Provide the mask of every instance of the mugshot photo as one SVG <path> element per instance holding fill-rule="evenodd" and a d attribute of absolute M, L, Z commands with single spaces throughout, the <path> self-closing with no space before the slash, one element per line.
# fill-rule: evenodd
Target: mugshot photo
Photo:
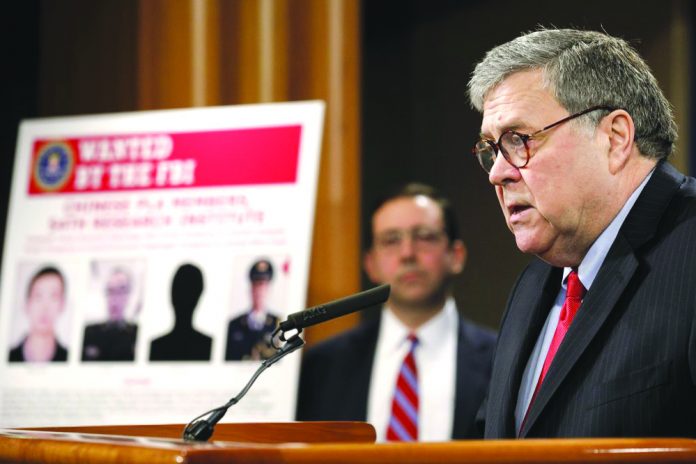
<path fill-rule="evenodd" d="M 68 280 L 63 270 L 56 263 L 21 263 L 18 267 L 15 302 L 12 314 L 12 323 L 10 327 L 8 361 L 12 363 L 19 362 L 67 362 L 72 312 L 68 297 Z"/>
<path fill-rule="evenodd" d="M 138 331 L 138 321 L 142 306 L 144 288 L 145 264 L 144 260 L 93 260 L 90 264 L 88 307 L 85 311 L 85 318 L 81 357 L 82 361 L 133 361 L 135 357 L 135 347 Z"/>
<path fill-rule="evenodd" d="M 288 309 L 284 307 L 286 281 L 290 271 L 290 263 L 288 258 L 283 256 L 254 256 L 236 260 L 238 264 L 233 271 L 233 276 L 231 317 L 227 324 L 225 360 L 232 361 L 254 360 L 255 361 L 267 359 L 275 351 L 269 344 L 271 335 Z"/>

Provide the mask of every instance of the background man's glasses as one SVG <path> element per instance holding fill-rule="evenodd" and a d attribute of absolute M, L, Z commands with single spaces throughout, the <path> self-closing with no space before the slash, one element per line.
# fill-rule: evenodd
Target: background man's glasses
<path fill-rule="evenodd" d="M 604 106 L 595 106 L 580 112 L 575 113 L 551 124 L 531 134 L 524 134 L 510 130 L 502 133 L 497 143 L 493 140 L 485 139 L 479 140 L 473 148 L 472 151 L 485 171 L 489 174 L 497 157 L 498 152 L 502 153 L 506 161 L 517 168 L 523 168 L 528 164 L 530 157 L 529 149 L 527 142 L 539 134 L 545 131 L 560 125 L 571 120 L 597 110 L 614 111 L 616 108 Z"/>
<path fill-rule="evenodd" d="M 394 252 L 399 250 L 404 240 L 409 237 L 415 248 L 427 250 L 432 249 L 442 243 L 445 237 L 445 232 L 441 229 L 435 229 L 424 227 L 416 227 L 411 229 L 396 229 L 390 230 L 376 236 L 375 241 L 375 246 L 378 250 L 388 252 Z"/>

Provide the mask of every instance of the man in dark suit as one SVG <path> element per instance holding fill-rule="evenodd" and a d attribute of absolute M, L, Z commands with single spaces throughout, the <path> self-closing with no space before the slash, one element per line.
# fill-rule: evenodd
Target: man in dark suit
<path fill-rule="evenodd" d="M 269 343 L 271 335 L 279 323 L 279 317 L 267 308 L 267 302 L 274 271 L 271 262 L 266 259 L 260 259 L 253 264 L 249 272 L 249 279 L 251 287 L 251 308 L 246 312 L 230 321 L 228 325 L 225 360 L 264 360 L 271 356 L 275 351 Z"/>
<path fill-rule="evenodd" d="M 537 256 L 520 276 L 511 293 L 501 326 L 485 413 L 486 438 L 529 437 L 696 436 L 696 246 L 696 181 L 679 173 L 665 161 L 673 151 L 677 133 L 669 105 L 646 64 L 625 41 L 598 32 L 550 29 L 532 32 L 491 50 L 477 67 L 468 86 L 472 103 L 483 115 L 481 139 L 473 149 L 495 188 L 506 221 L 520 250 Z"/>
<path fill-rule="evenodd" d="M 451 296 L 451 282 L 464 266 L 466 254 L 450 203 L 431 187 L 419 184 L 410 184 L 385 198 L 373 212 L 371 243 L 365 257 L 365 270 L 373 282 L 391 284 L 390 298 L 378 317 L 366 320 L 355 328 L 305 352 L 302 365 L 297 411 L 297 420 L 367 420 L 375 426 L 378 440 L 409 440 L 434 441 L 477 436 L 474 419 L 488 385 L 495 336 L 461 317 Z M 401 392 L 401 372 L 412 349 L 417 373 L 412 382 L 417 393 L 404 408 L 417 417 L 409 427 L 404 422 L 403 413 L 394 404 L 410 394 Z M 409 337 L 416 337 L 417 343 L 409 342 Z M 411 426 L 412 432 L 399 434 Z"/>
<path fill-rule="evenodd" d="M 135 356 L 135 348 L 138 325 L 125 319 L 125 313 L 132 290 L 131 276 L 128 270 L 116 267 L 109 275 L 105 288 L 108 316 L 107 321 L 86 326 L 83 339 L 82 361 L 133 361 Z"/>

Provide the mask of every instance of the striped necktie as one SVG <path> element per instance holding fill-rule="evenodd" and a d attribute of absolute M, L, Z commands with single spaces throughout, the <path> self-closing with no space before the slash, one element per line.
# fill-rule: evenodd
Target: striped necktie
<path fill-rule="evenodd" d="M 411 334 L 407 337 L 410 344 L 409 350 L 402 363 L 397 380 L 393 399 L 391 415 L 387 430 L 386 439 L 389 441 L 414 441 L 418 440 L 418 414 L 419 408 L 418 375 L 414 352 L 418 344 L 418 340 L 415 335 Z"/>

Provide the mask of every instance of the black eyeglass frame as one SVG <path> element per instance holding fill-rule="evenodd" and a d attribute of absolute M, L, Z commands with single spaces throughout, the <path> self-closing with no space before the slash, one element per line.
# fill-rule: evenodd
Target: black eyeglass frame
<path fill-rule="evenodd" d="M 525 134 L 512 130 L 505 131 L 500 136 L 497 142 L 489 139 L 482 139 L 477 142 L 472 149 L 472 153 L 476 156 L 482 168 L 489 174 L 491 170 L 486 168 L 481 157 L 482 150 L 478 149 L 479 145 L 484 142 L 488 144 L 493 150 L 493 162 L 490 166 L 492 167 L 496 160 L 499 152 L 502 153 L 506 161 L 511 165 L 519 169 L 524 168 L 528 163 L 531 158 L 527 142 L 539 134 L 550 129 L 591 112 L 601 110 L 612 112 L 620 108 L 611 107 L 610 106 L 594 106 L 585 110 L 573 114 L 544 127 L 530 134 Z M 524 163 L 518 165 L 513 162 L 508 152 L 502 144 L 502 139 L 509 134 L 517 135 L 524 144 L 526 156 Z"/>

